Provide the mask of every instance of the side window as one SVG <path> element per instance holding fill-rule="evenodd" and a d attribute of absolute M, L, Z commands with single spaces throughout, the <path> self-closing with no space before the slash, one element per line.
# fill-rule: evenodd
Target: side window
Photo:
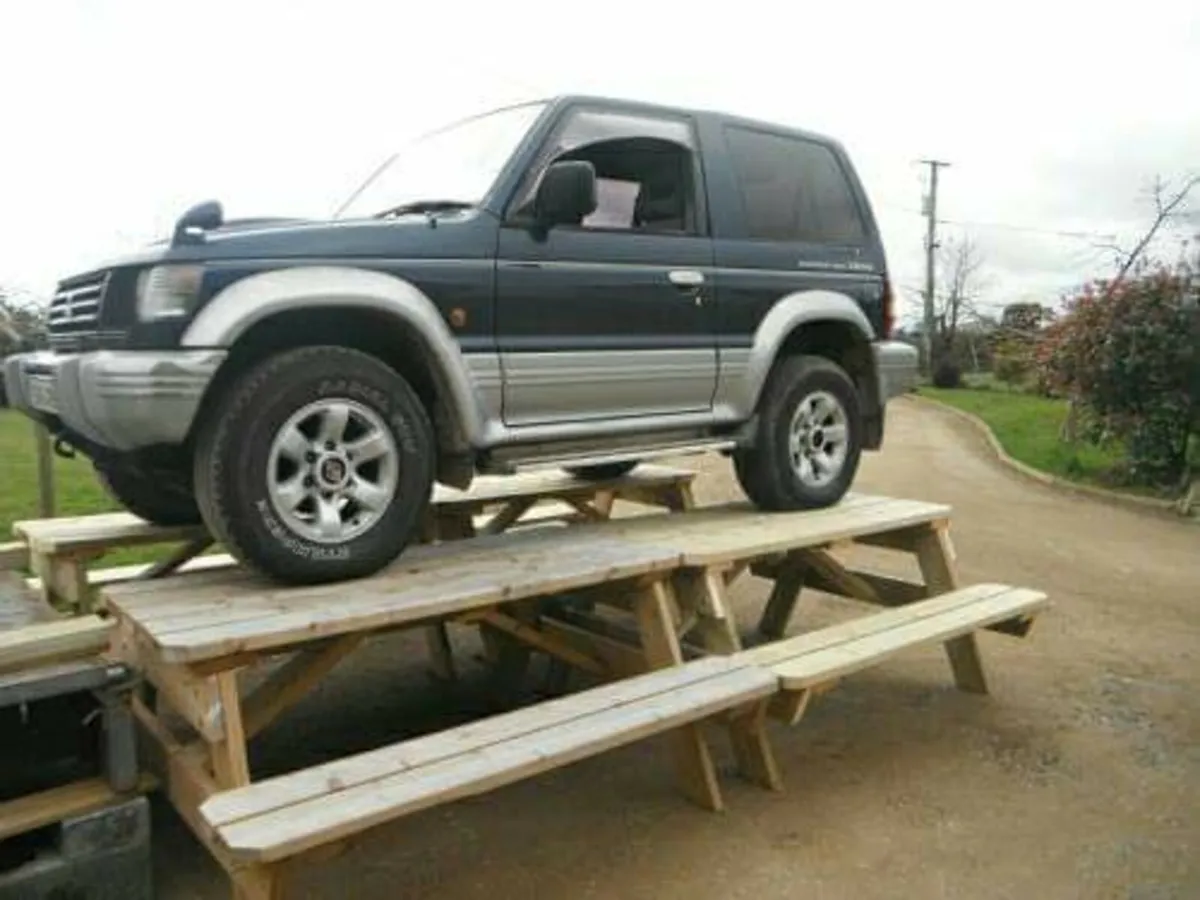
<path fill-rule="evenodd" d="M 597 209 L 579 223 L 579 228 L 681 234 L 697 233 L 699 217 L 697 200 L 698 168 L 695 138 L 690 124 L 682 120 L 579 108 L 569 113 L 555 131 L 520 186 L 509 218 L 529 217 L 541 175 L 552 162 L 563 160 L 586 160 L 594 165 L 597 175 Z"/>
<path fill-rule="evenodd" d="M 845 174 L 830 148 L 817 142 L 730 126 L 726 130 L 727 140 L 743 202 L 748 236 L 756 239 L 823 244 L 861 244 L 865 239 L 865 227 Z"/>

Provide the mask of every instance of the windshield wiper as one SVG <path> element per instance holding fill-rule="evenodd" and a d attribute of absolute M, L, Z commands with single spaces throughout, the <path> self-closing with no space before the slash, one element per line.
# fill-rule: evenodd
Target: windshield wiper
<path fill-rule="evenodd" d="M 432 213 L 471 208 L 475 205 L 469 202 L 454 200 L 422 200 L 399 205 L 388 209 L 374 215 L 373 218 L 379 219 L 399 215 L 414 213 Z"/>

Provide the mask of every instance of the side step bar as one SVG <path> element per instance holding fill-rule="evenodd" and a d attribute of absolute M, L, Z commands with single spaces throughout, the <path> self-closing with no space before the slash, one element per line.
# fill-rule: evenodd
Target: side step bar
<path fill-rule="evenodd" d="M 602 451 L 563 453 L 548 452 L 543 455 L 521 458 L 493 459 L 488 467 L 488 471 L 507 474 L 544 469 L 583 466 L 590 466 L 636 460 L 640 461 L 663 457 L 689 455 L 710 452 L 731 450 L 737 446 L 737 442 L 732 436 L 655 444 L 649 446 L 631 447 Z"/>

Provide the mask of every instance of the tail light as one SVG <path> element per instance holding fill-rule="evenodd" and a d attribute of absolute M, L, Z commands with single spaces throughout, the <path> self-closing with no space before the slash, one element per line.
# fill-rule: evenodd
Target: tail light
<path fill-rule="evenodd" d="M 894 295 L 890 279 L 885 274 L 881 301 L 882 319 L 882 330 L 881 339 L 890 339 L 895 322 Z"/>

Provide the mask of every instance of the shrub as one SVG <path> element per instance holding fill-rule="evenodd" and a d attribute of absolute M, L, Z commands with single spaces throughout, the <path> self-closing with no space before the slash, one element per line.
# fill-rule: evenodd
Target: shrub
<path fill-rule="evenodd" d="M 1196 389 L 1200 367 L 1200 322 L 1185 302 L 1188 288 L 1186 276 L 1159 269 L 1116 284 L 1100 282 L 1090 285 L 1068 303 L 1066 315 L 1046 330 L 1038 349 L 1039 366 L 1049 386 L 1071 396 L 1103 434 L 1124 441 L 1131 479 L 1144 484 L 1176 484 L 1186 469 L 1189 434 L 1195 425 L 1200 399 Z"/>
<path fill-rule="evenodd" d="M 1026 381 L 1032 367 L 1031 353 L 1026 341 L 1013 338 L 1009 338 L 998 342 L 993 359 L 993 372 L 996 378 L 1011 387 L 1023 385 Z"/>
<path fill-rule="evenodd" d="M 933 383 L 935 387 L 942 388 L 957 388 L 961 386 L 962 377 L 960 368 L 957 364 L 947 361 L 939 363 L 933 375 Z"/>

